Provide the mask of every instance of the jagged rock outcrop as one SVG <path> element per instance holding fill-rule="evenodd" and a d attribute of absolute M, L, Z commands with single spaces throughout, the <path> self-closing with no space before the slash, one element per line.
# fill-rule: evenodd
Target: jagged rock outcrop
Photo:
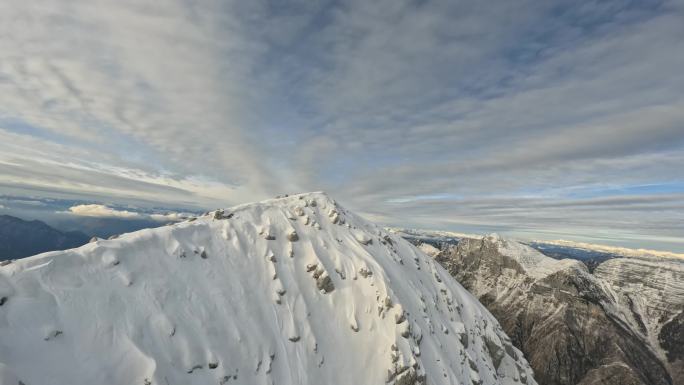
<path fill-rule="evenodd" d="M 525 245 L 493 235 L 477 239 L 463 238 L 457 245 L 446 248 L 435 258 L 492 312 L 515 345 L 523 352 L 533 368 L 538 382 L 547 385 L 568 385 L 631 384 L 654 385 L 682 384 L 682 379 L 673 369 L 678 363 L 681 344 L 674 343 L 671 348 L 674 365 L 665 363 L 661 354 L 649 342 L 649 336 L 634 327 L 636 323 L 626 312 L 620 301 L 616 300 L 619 283 L 609 284 L 589 273 L 585 265 L 575 260 L 554 260 Z M 681 333 L 680 323 L 671 317 L 666 317 L 668 327 L 657 329 L 668 335 L 664 339 L 671 342 Z M 659 308 L 663 306 L 655 304 L 644 305 Z"/>

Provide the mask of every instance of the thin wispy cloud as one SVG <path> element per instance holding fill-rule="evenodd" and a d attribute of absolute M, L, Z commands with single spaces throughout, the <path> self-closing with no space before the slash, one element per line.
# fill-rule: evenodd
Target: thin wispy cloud
<path fill-rule="evenodd" d="M 0 193 L 149 207 L 212 208 L 298 191 L 326 190 L 350 207 L 390 225 L 524 232 L 528 234 L 569 233 L 581 240 L 596 235 L 651 248 L 676 247 L 683 236 L 684 152 L 684 5 L 681 0 L 632 2 L 625 1 L 495 2 L 443 1 L 180 1 L 69 1 L 4 2 L 0 11 Z"/>

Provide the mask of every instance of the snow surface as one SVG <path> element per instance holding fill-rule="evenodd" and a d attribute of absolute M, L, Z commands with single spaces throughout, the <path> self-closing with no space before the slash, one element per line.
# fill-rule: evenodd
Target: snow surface
<path fill-rule="evenodd" d="M 431 257 L 435 257 L 436 256 L 440 253 L 440 249 L 439 249 L 432 245 L 428 243 L 420 243 L 418 246 L 419 250 L 420 250 L 427 255 Z"/>
<path fill-rule="evenodd" d="M 535 384 L 529 366 L 489 312 L 433 260 L 401 238 L 384 231 L 347 211 L 322 193 L 311 193 L 234 207 L 174 225 L 127 234 L 113 240 L 99 240 L 77 249 L 42 254 L 13 262 L 0 268 L 0 384 L 50 385 L 115 384 L 351 384 L 418 383 L 422 375 L 428 384 Z"/>

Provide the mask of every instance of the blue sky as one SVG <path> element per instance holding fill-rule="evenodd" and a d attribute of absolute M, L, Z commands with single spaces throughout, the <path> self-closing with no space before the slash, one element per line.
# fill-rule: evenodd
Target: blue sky
<path fill-rule="evenodd" d="M 684 1 L 370 1 L 293 1 L 89 0 L 41 1 L 0 3 L 0 196 L 0 210 L 22 213 L 15 197 L 76 203 L 97 203 L 149 213 L 151 209 L 194 211 L 241 203 L 293 192 L 324 190 L 347 206 L 382 224 L 467 231 L 495 231 L 531 238 L 563 238 L 678 251 L 684 250 L 684 57 Z"/>

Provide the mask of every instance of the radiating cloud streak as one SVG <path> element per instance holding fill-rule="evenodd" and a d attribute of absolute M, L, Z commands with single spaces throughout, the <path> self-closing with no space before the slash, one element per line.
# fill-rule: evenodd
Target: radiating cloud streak
<path fill-rule="evenodd" d="M 681 0 L 630 2 L 621 0 L 540 2 L 398 1 L 189 1 L 40 0 L 0 3 L 0 193 L 101 203 L 116 202 L 137 207 L 174 206 L 182 210 L 210 208 L 260 199 L 288 192 L 326 190 L 351 207 L 389 225 L 444 227 L 462 231 L 516 229 L 534 234 L 568 232 L 582 238 L 604 230 L 608 237 L 658 241 L 683 238 L 684 148 L 684 7 Z M 670 186 L 666 191 L 635 186 Z"/>

